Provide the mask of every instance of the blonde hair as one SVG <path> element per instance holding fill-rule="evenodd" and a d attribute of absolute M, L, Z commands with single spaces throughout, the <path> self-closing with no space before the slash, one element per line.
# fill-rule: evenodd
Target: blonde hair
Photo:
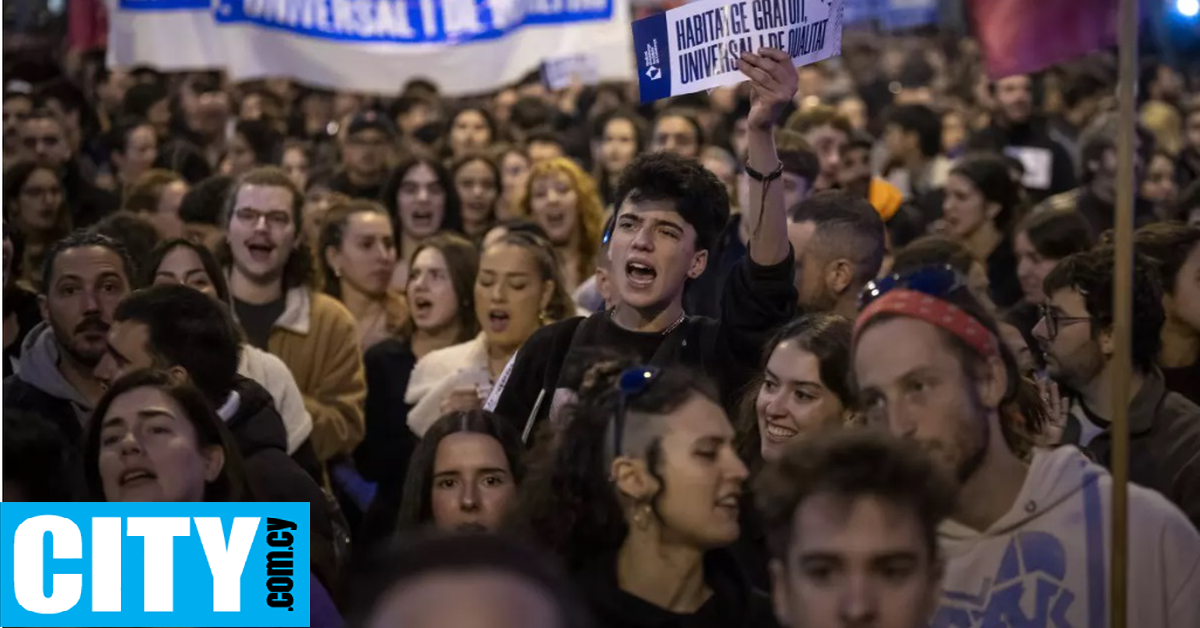
<path fill-rule="evenodd" d="M 531 170 L 521 196 L 514 208 L 516 216 L 531 217 L 531 201 L 533 184 L 538 178 L 551 175 L 560 175 L 565 176 L 576 195 L 576 208 L 579 215 L 578 223 L 581 230 L 578 246 L 578 260 L 577 277 L 583 282 L 595 272 L 595 260 L 600 248 L 605 219 L 605 210 L 594 180 L 573 161 L 567 158 L 560 157 L 547 160 L 534 165 Z"/>

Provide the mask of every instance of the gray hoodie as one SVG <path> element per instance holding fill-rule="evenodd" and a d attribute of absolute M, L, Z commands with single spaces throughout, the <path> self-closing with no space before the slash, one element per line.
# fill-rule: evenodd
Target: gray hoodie
<path fill-rule="evenodd" d="M 59 354 L 59 347 L 52 328 L 48 322 L 42 322 L 31 330 L 22 344 L 22 352 L 16 372 L 19 379 L 51 396 L 70 402 L 81 424 L 85 424 L 93 409 L 91 402 L 68 381 L 58 368 Z"/>

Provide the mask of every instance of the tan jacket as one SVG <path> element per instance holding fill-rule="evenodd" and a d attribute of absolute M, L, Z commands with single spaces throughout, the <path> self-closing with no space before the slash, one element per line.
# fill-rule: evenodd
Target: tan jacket
<path fill-rule="evenodd" d="M 293 288 L 287 292 L 284 312 L 276 322 L 268 340 L 269 351 L 280 358 L 290 369 L 303 396 L 305 406 L 312 418 L 312 443 L 319 460 L 325 461 L 340 454 L 351 454 L 364 436 L 364 405 L 366 390 L 365 377 L 356 321 L 343 305 L 327 295 L 312 292 L 305 288 Z"/>

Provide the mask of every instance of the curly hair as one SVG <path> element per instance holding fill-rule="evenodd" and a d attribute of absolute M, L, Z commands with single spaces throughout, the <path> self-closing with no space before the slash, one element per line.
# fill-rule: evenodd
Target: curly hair
<path fill-rule="evenodd" d="M 566 421 L 544 431 L 528 459 L 525 483 L 521 486 L 520 499 L 512 517 L 513 523 L 560 557 L 573 572 L 583 568 L 597 557 L 615 553 L 624 541 L 629 529 L 621 502 L 609 478 L 614 453 L 611 447 L 598 444 L 613 442 L 613 422 L 620 396 L 616 384 L 620 374 L 628 364 L 616 361 L 599 364 L 585 375 L 577 403 L 568 408 Z M 685 368 L 670 367 L 663 370 L 647 390 L 627 400 L 627 411 L 655 417 L 671 413 L 697 394 L 719 403 L 715 387 L 705 378 Z M 649 471 L 663 488 L 660 447 L 664 429 L 662 421 L 643 420 L 634 425 L 627 422 L 623 435 L 627 454 L 645 460 Z M 657 517 L 657 500 L 665 490 L 661 488 L 650 506 Z"/>
<path fill-rule="evenodd" d="M 614 202 L 618 212 L 627 200 L 637 203 L 659 201 L 671 201 L 682 218 L 696 230 L 696 250 L 710 250 L 728 220 L 730 203 L 727 189 L 719 179 L 696 160 L 688 159 L 664 152 L 654 152 L 637 156 L 622 174 Z"/>
<path fill-rule="evenodd" d="M 577 198 L 576 206 L 578 217 L 577 225 L 580 230 L 576 253 L 578 257 L 577 275 L 581 281 L 591 276 L 595 271 L 595 258 L 601 244 L 606 212 L 594 180 L 573 161 L 567 158 L 559 157 L 536 164 L 532 168 L 521 196 L 514 208 L 514 215 L 519 216 L 532 216 L 531 204 L 534 184 L 541 177 L 560 175 L 566 177 Z"/>
<path fill-rule="evenodd" d="M 1083 297 L 1087 311 L 1093 320 L 1092 333 L 1093 338 L 1114 325 L 1113 299 L 1115 290 L 1113 273 L 1115 252 L 1112 246 L 1104 245 L 1090 251 L 1076 254 L 1062 260 L 1047 276 L 1044 282 L 1044 291 L 1048 296 L 1065 289 L 1073 289 Z M 1153 369 L 1161 347 L 1161 329 L 1166 319 L 1162 299 L 1163 292 L 1158 273 L 1153 264 L 1144 254 L 1137 253 L 1134 260 L 1132 304 L 1137 315 L 1132 321 L 1132 363 L 1138 370 L 1147 371 Z"/>

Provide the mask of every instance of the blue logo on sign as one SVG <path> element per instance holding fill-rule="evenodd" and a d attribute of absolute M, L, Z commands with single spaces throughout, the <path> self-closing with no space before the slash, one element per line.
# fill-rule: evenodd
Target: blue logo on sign
<path fill-rule="evenodd" d="M 309 626 L 309 504 L 290 503 L 2 503 L 0 515 L 0 624 L 27 626 Z"/>

